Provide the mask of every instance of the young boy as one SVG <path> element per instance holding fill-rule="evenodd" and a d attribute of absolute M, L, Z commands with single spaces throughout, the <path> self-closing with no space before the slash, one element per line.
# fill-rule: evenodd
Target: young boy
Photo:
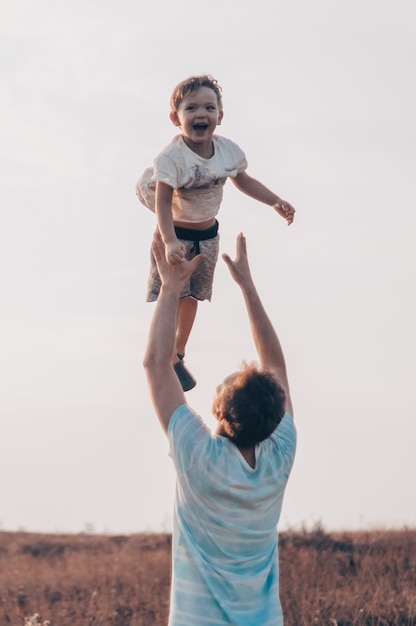
<path fill-rule="evenodd" d="M 158 227 L 165 245 L 166 260 L 172 265 L 191 259 L 198 254 L 204 254 L 204 261 L 199 264 L 182 291 L 177 313 L 176 342 L 172 364 L 185 392 L 196 386 L 196 381 L 184 364 L 185 349 L 197 312 L 198 300 L 211 300 L 214 273 L 219 251 L 218 222 L 216 218 L 223 196 L 223 186 L 229 177 L 238 189 L 258 201 L 270 206 L 290 224 L 294 221 L 295 208 L 246 173 L 247 162 L 244 152 L 231 140 L 214 134 L 216 127 L 220 125 L 223 117 L 221 88 L 216 80 L 209 75 L 201 75 L 188 78 L 175 87 L 171 99 L 170 119 L 181 131 L 155 159 L 153 168 L 147 168 L 137 183 L 136 193 L 143 204 L 156 213 Z M 148 284 L 147 301 L 157 300 L 161 284 L 155 261 L 151 254 L 151 266 Z"/>

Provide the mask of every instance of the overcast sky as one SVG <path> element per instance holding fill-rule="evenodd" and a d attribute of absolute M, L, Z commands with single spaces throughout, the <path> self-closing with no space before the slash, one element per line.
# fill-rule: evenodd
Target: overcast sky
<path fill-rule="evenodd" d="M 166 440 L 150 405 L 141 362 L 153 306 L 144 302 L 154 216 L 135 199 L 135 180 L 178 131 L 169 120 L 169 96 L 176 83 L 194 73 L 211 72 L 223 87 L 224 119 L 217 132 L 236 141 L 248 156 L 248 172 L 297 207 L 296 220 L 290 228 L 272 209 L 243 196 L 228 182 L 220 213 L 221 251 L 234 252 L 237 233 L 245 232 L 254 277 L 268 312 L 278 328 L 286 354 L 299 438 L 297 457 L 287 490 L 280 527 L 285 528 L 320 523 L 329 530 L 416 525 L 415 295 L 416 273 L 416 79 L 416 4 L 410 0 L 352 0 L 348 3 L 319 0 L 193 3 L 188 0 L 141 2 L 97 0 L 3 0 L 0 9 L 1 195 L 0 264 L 1 270 L 0 397 L 0 525 L 4 530 L 128 532 L 171 529 L 174 477 Z M 212 426 L 211 405 L 216 384 L 243 361 L 256 357 L 241 296 L 221 259 L 216 272 L 212 304 L 202 303 L 187 352 L 187 363 L 199 383 L 187 400 Z"/>

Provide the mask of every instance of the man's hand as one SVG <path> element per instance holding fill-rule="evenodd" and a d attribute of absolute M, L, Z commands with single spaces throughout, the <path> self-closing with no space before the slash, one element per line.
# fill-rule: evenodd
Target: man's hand
<path fill-rule="evenodd" d="M 154 235 L 152 246 L 152 251 L 155 258 L 160 277 L 163 285 L 175 285 L 179 292 L 182 286 L 189 278 L 199 264 L 205 260 L 205 255 L 199 254 L 190 261 L 183 260 L 172 264 L 168 261 L 167 256 L 166 248 L 160 233 L 157 229 Z"/>
<path fill-rule="evenodd" d="M 273 207 L 277 213 L 283 217 L 287 221 L 289 226 L 293 222 L 295 213 L 295 209 L 291 204 L 284 200 L 279 200 L 279 202 L 273 205 Z"/>
<path fill-rule="evenodd" d="M 247 250 L 246 239 L 242 232 L 237 236 L 236 247 L 236 257 L 234 261 L 232 261 L 228 254 L 223 253 L 222 257 L 227 265 L 231 275 L 238 285 L 242 286 L 252 281 L 247 254 Z"/>

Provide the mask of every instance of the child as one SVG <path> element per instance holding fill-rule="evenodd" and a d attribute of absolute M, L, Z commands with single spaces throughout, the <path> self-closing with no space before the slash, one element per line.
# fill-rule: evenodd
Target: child
<path fill-rule="evenodd" d="M 258 201 L 270 206 L 290 224 L 294 221 L 295 208 L 246 173 L 247 161 L 244 152 L 233 141 L 214 134 L 216 127 L 220 125 L 223 117 L 221 88 L 215 79 L 208 75 L 189 77 L 175 87 L 171 99 L 170 119 L 181 131 L 155 159 L 153 168 L 148 168 L 137 183 L 136 192 L 141 202 L 156 213 L 158 228 L 164 241 L 167 261 L 172 265 L 188 260 L 201 253 L 207 257 L 197 267 L 182 292 L 177 315 L 175 351 L 172 357 L 172 364 L 185 392 L 197 385 L 195 380 L 184 364 L 185 349 L 197 312 L 198 300 L 211 300 L 213 277 L 219 250 L 218 222 L 216 218 L 223 196 L 223 186 L 229 177 L 238 189 Z M 151 254 L 151 264 L 146 301 L 157 301 L 160 288 L 160 281 L 155 261 Z"/>

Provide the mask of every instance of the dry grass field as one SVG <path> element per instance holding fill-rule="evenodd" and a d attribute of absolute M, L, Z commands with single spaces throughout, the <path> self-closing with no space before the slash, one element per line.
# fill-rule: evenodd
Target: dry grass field
<path fill-rule="evenodd" d="M 166 626 L 169 600 L 171 536 L 167 534 L 141 534 L 125 536 L 69 535 L 52 535 L 0 532 L 0 626 L 29 626 L 46 623 L 51 626 Z M 416 530 L 327 533 L 320 527 L 310 530 L 284 532 L 280 534 L 281 596 L 285 617 L 285 626 L 416 626 Z"/>

